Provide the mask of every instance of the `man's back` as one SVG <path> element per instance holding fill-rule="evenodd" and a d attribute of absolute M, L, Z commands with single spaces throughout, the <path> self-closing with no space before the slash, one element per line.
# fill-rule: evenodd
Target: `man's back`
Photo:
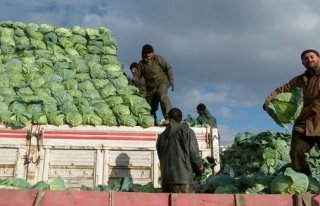
<path fill-rule="evenodd" d="M 160 165 L 162 177 L 162 184 L 193 184 L 193 169 L 197 170 L 201 165 L 201 158 L 199 154 L 198 142 L 194 133 L 188 126 L 178 123 L 173 120 L 171 120 L 169 125 L 164 132 L 159 135 L 157 142 L 157 150 L 160 161 Z"/>

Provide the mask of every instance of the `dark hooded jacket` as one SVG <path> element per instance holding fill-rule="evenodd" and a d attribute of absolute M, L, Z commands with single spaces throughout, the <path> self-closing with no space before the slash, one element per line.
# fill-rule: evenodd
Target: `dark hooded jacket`
<path fill-rule="evenodd" d="M 169 124 L 164 131 L 164 132 L 160 134 L 157 140 L 156 146 L 158 155 L 160 162 L 161 176 L 162 180 L 162 184 L 193 184 L 193 172 L 197 172 L 201 166 L 202 162 L 199 152 L 199 148 L 197 140 L 194 131 L 185 124 L 179 123 L 171 119 Z"/>

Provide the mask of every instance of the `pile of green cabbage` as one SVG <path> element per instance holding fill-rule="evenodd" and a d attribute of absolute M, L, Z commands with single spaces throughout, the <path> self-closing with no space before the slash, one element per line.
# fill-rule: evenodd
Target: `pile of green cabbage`
<path fill-rule="evenodd" d="M 88 187 L 84 185 L 83 184 L 80 188 L 81 191 L 105 191 L 124 192 L 158 192 L 159 190 L 158 188 L 154 188 L 154 186 L 152 182 L 142 185 L 140 184 L 133 184 L 129 177 L 122 177 L 114 181 L 110 184 L 106 185 L 102 184 L 92 187 Z"/>
<path fill-rule="evenodd" d="M 305 174 L 296 172 L 292 169 L 289 154 L 291 139 L 291 134 L 287 133 L 273 133 L 268 131 L 266 132 L 261 132 L 255 135 L 247 132 L 237 134 L 234 143 L 226 150 L 222 152 L 222 167 L 219 173 L 215 176 L 211 175 L 202 186 L 202 192 L 209 193 L 223 194 L 227 193 L 231 194 L 235 193 L 258 194 L 298 194 L 307 192 L 314 193 L 320 193 L 320 151 L 318 147 L 314 146 L 308 156 L 308 161 L 313 175 L 307 177 Z"/>
<path fill-rule="evenodd" d="M 150 107 L 141 95 L 136 87 L 132 85 L 126 76 L 116 54 L 117 49 L 115 40 L 111 31 L 103 26 L 97 29 L 75 26 L 70 29 L 44 24 L 39 25 L 32 23 L 27 24 L 20 22 L 7 22 L 0 22 L 0 123 L 11 127 L 18 128 L 24 127 L 30 124 L 49 124 L 57 126 L 67 124 L 71 126 L 86 125 L 101 125 L 116 126 L 116 125 L 149 127 L 154 125 L 154 120 L 150 113 Z"/>
<path fill-rule="evenodd" d="M 160 189 L 154 188 L 152 181 L 144 185 L 138 184 L 133 184 L 131 180 L 127 177 L 122 177 L 116 180 L 112 183 L 107 185 L 102 184 L 92 187 L 90 187 L 83 185 L 79 188 L 70 188 L 66 187 L 64 179 L 59 176 L 54 178 L 47 182 L 44 181 L 40 181 L 33 185 L 24 179 L 20 178 L 12 179 L 4 179 L 0 180 L 0 189 L 21 189 L 25 190 L 29 189 L 40 190 L 69 190 L 92 191 L 103 191 L 126 192 L 156 192 Z"/>
<path fill-rule="evenodd" d="M 287 124 L 292 124 L 294 121 L 299 115 L 303 106 L 303 92 L 302 88 L 296 87 L 291 92 L 281 93 L 279 94 L 268 103 L 267 107 L 267 111 L 268 113 L 271 117 L 278 125 L 282 127 L 286 127 Z"/>
<path fill-rule="evenodd" d="M 6 179 L 0 180 L 0 189 L 27 189 L 46 190 L 65 190 L 67 189 L 65 185 L 64 180 L 60 177 L 56 177 L 54 178 L 48 182 L 42 181 L 37 182 L 36 184 L 32 185 L 27 181 L 26 180 L 21 178 L 11 179 Z"/>

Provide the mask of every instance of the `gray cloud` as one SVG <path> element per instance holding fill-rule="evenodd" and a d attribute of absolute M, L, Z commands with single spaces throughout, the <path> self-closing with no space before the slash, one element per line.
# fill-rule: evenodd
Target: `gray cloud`
<path fill-rule="evenodd" d="M 52 0 L 35 1 L 3 0 L 0 4 L 1 20 L 7 20 L 50 24 L 67 27 L 71 27 L 76 25 L 96 28 L 103 26 L 112 30 L 117 40 L 118 46 L 118 56 L 125 67 L 125 71 L 129 73 L 128 66 L 131 62 L 139 60 L 141 48 L 144 43 L 151 43 L 154 47 L 156 52 L 165 57 L 174 69 L 176 84 L 176 91 L 170 94 L 173 104 L 179 106 L 187 113 L 195 114 L 195 106 L 200 102 L 205 102 L 209 107 L 225 124 L 220 125 L 224 136 L 230 141 L 238 130 L 253 130 L 253 127 L 238 128 L 234 125 L 228 125 L 227 120 L 240 117 L 250 125 L 254 118 L 244 112 L 248 109 L 256 110 L 255 115 L 266 119 L 256 129 L 270 129 L 263 124 L 271 122 L 260 107 L 267 94 L 296 75 L 303 71 L 299 57 L 302 50 L 309 47 L 320 48 L 318 37 L 320 27 L 318 10 L 320 2 L 295 0 L 287 1 L 266 0 L 254 1 L 250 0 L 234 1 L 203 0 L 199 1 L 179 0 L 148 1 L 144 0 L 126 1 L 86 0 L 72 1 Z"/>

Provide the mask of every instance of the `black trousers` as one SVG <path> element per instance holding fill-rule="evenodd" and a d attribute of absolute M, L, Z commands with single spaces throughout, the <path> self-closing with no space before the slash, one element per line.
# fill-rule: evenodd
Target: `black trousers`
<path fill-rule="evenodd" d="M 304 173 L 307 175 L 311 175 L 311 171 L 307 160 L 307 153 L 309 153 L 312 147 L 313 147 L 316 143 L 320 149 L 320 136 L 311 136 L 313 137 L 308 136 L 307 137 L 305 133 L 296 132 L 298 131 L 293 130 L 291 143 L 290 156 L 292 164 L 293 169 L 298 172 Z"/>

